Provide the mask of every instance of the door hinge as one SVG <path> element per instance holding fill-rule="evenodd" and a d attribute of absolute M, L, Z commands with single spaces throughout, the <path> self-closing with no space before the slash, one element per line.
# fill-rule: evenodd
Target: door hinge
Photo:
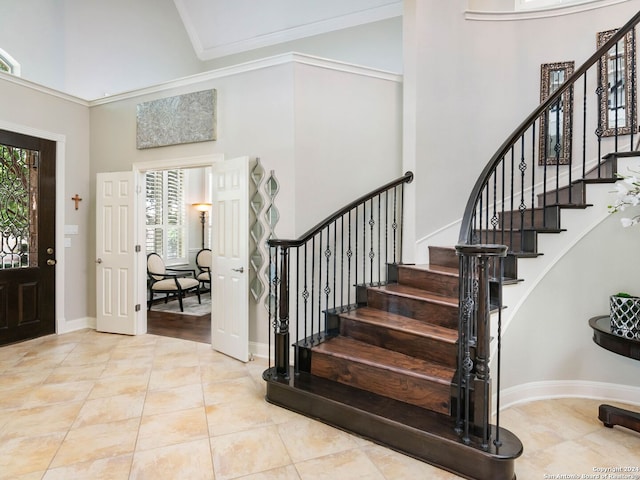
<path fill-rule="evenodd" d="M 135 311 L 138 312 L 141 310 L 141 306 L 140 304 L 136 304 L 135 307 Z"/>
<path fill-rule="evenodd" d="M 135 245 L 135 252 L 138 253 L 141 251 L 141 246 L 139 245 Z"/>

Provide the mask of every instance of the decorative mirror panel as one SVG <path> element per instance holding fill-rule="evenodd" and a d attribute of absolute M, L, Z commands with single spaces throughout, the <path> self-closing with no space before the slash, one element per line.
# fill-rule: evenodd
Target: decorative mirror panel
<path fill-rule="evenodd" d="M 572 121 L 572 88 L 570 88 L 554 103 L 540 119 L 539 151 L 539 165 L 553 165 L 557 164 L 566 165 L 571 163 L 571 146 L 572 137 L 571 133 Z M 566 80 L 574 72 L 574 61 L 541 64 L 541 76 L 540 99 L 541 103 L 547 100 Z"/>
<path fill-rule="evenodd" d="M 600 122 L 598 133 L 602 136 L 608 136 L 629 134 L 636 128 L 637 122 L 636 88 L 631 76 L 635 70 L 635 59 L 632 54 L 633 33 L 631 31 L 603 56 L 600 63 L 600 75 L 598 91 L 600 95 Z M 597 33 L 597 44 L 598 48 L 605 44 L 615 33 L 617 29 Z"/>

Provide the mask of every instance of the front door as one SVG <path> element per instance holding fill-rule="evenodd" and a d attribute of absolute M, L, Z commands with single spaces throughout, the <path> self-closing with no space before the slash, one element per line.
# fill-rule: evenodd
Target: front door
<path fill-rule="evenodd" d="M 213 254 L 211 283 L 212 295 L 212 345 L 214 349 L 245 362 L 249 361 L 249 318 L 248 313 L 249 289 L 249 157 L 234 159 L 213 163 L 213 215 L 214 223 L 212 249 Z"/>
<path fill-rule="evenodd" d="M 55 197 L 56 145 L 53 141 L 0 130 L 0 345 L 6 344 L 55 333 Z"/>

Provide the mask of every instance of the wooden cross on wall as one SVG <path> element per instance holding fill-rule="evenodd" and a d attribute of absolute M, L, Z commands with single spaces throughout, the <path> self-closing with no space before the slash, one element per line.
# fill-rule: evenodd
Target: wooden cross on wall
<path fill-rule="evenodd" d="M 71 200 L 75 202 L 75 210 L 78 210 L 79 202 L 82 201 L 82 198 L 77 194 L 76 193 L 74 197 L 71 197 Z"/>

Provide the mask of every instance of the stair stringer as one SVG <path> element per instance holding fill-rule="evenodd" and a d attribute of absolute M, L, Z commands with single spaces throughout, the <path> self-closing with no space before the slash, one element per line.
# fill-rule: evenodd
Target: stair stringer
<path fill-rule="evenodd" d="M 421 238 L 416 241 L 415 246 L 416 253 L 415 258 L 415 264 L 424 264 L 428 263 L 428 246 L 452 246 L 457 245 L 462 219 L 460 218 L 452 222 Z M 591 170 L 597 168 L 599 160 L 596 158 L 592 158 L 585 163 L 584 168 L 581 163 L 571 169 L 571 179 L 581 178 L 583 171 L 589 172 Z M 627 166 L 635 169 L 640 163 L 631 158 L 618 158 L 618 171 L 623 174 L 628 173 Z M 566 186 L 569 182 L 568 170 L 560 173 L 558 183 L 562 186 Z M 621 143 L 618 148 L 621 153 L 633 149 L 629 143 Z M 556 182 L 555 177 L 547 179 L 547 190 L 551 190 L 555 188 Z M 532 187 L 528 185 L 523 191 L 525 198 L 530 198 Z M 536 191 L 543 189 L 543 184 L 538 182 L 535 186 Z M 505 206 L 510 203 L 512 197 L 506 197 L 504 204 Z M 521 195 L 519 191 L 515 197 L 519 199 Z M 502 209 L 503 204 L 499 204 L 498 211 Z"/>
<path fill-rule="evenodd" d="M 565 256 L 576 244 L 593 230 L 609 216 L 608 206 L 612 204 L 615 198 L 615 190 L 614 183 L 588 183 L 586 187 L 587 202 L 590 206 L 584 209 L 562 209 L 561 216 L 561 226 L 564 231 L 560 233 L 548 234 L 538 233 L 538 252 L 540 256 L 528 258 L 518 258 L 518 276 L 522 281 L 512 284 L 503 285 L 503 303 L 505 307 L 502 312 L 502 336 L 517 316 L 519 310 L 533 291 L 544 279 L 557 262 Z M 618 171 L 623 174 L 628 174 L 631 170 L 640 171 L 640 157 L 618 158 Z M 498 322 L 492 317 L 491 328 L 492 337 L 496 338 Z M 497 346 L 494 341 L 492 345 L 492 358 L 495 354 Z"/>

